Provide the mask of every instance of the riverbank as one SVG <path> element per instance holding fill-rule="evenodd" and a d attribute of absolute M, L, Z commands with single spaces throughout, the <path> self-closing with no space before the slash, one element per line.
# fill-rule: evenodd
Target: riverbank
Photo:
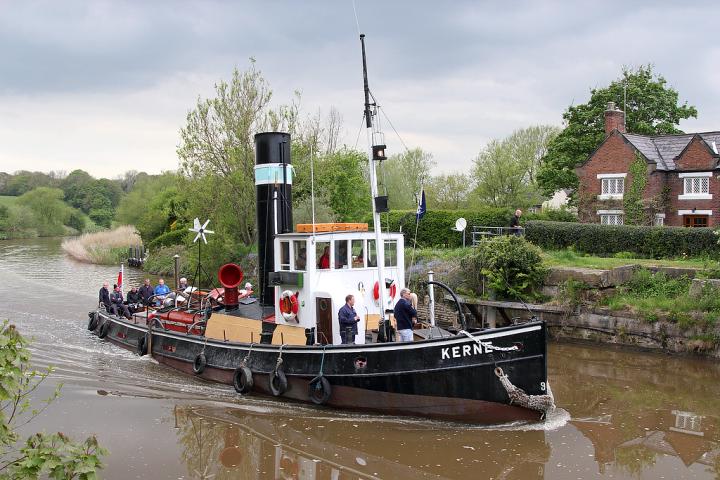
<path fill-rule="evenodd" d="M 62 250 L 71 257 L 80 262 L 104 265 L 118 264 L 127 258 L 128 247 L 143 244 L 134 226 L 122 226 L 112 230 L 84 234 L 78 237 L 67 239 L 62 242 Z"/>

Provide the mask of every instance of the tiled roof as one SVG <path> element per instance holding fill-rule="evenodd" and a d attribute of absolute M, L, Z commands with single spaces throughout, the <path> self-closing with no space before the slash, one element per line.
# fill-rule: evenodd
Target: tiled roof
<path fill-rule="evenodd" d="M 692 134 L 667 135 L 653 136 L 647 136 L 624 133 L 623 136 L 639 151 L 650 161 L 656 163 L 658 170 L 676 170 L 675 160 L 687 146 L 695 135 L 699 135 L 707 145 L 710 150 L 713 151 L 713 141 L 716 145 L 716 148 L 720 149 L 720 132 L 704 132 L 706 133 Z"/>

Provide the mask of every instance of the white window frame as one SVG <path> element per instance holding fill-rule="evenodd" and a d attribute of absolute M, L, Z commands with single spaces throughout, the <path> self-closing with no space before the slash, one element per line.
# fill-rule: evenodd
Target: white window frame
<path fill-rule="evenodd" d="M 678 214 L 679 216 L 690 215 L 703 215 L 712 216 L 712 210 L 699 210 L 695 209 L 697 210 L 678 210 Z"/>
<path fill-rule="evenodd" d="M 600 218 L 600 225 L 624 225 L 624 210 L 598 210 L 597 213 Z"/>
<path fill-rule="evenodd" d="M 601 194 L 597 197 L 601 200 L 608 200 L 615 199 L 619 200 L 623 199 L 625 179 L 627 175 L 626 173 L 618 173 L 616 174 L 597 174 L 597 178 L 601 181 L 600 190 Z M 613 189 L 616 193 L 603 193 Z M 618 185 L 622 191 L 618 194 Z"/>
<path fill-rule="evenodd" d="M 666 217 L 665 213 L 659 213 L 655 214 L 654 222 L 654 226 L 665 226 L 664 222 Z"/>
<path fill-rule="evenodd" d="M 713 198 L 712 194 L 710 194 L 710 183 L 713 173 L 711 172 L 689 172 L 685 173 L 681 173 L 677 176 L 683 181 L 683 194 L 678 195 L 678 200 L 708 200 Z M 693 188 L 699 184 L 699 188 Z"/>

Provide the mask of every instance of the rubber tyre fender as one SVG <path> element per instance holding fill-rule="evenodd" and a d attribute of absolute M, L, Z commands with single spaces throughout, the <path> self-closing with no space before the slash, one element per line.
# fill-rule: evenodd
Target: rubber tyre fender
<path fill-rule="evenodd" d="M 320 405 L 324 405 L 330 399 L 332 392 L 332 388 L 330 382 L 323 376 L 318 376 L 309 382 L 308 389 L 308 394 L 313 403 Z"/>
<path fill-rule="evenodd" d="M 207 360 L 205 354 L 201 352 L 195 358 L 193 364 L 193 372 L 198 375 L 202 374 L 207 364 Z"/>
<path fill-rule="evenodd" d="M 287 390 L 288 386 L 287 378 L 283 370 L 279 368 L 277 368 L 270 373 L 269 378 L 269 386 L 271 393 L 275 396 L 280 396 Z"/>
<path fill-rule="evenodd" d="M 247 366 L 241 366 L 236 368 L 233 375 L 233 385 L 237 393 L 242 395 L 246 395 L 250 393 L 253 389 L 254 383 L 252 372 Z"/>
<path fill-rule="evenodd" d="M 97 312 L 93 312 L 88 316 L 90 317 L 87 328 L 89 331 L 93 331 L 96 329 L 99 322 L 99 313 Z"/>
<path fill-rule="evenodd" d="M 138 338 L 137 349 L 137 353 L 139 356 L 143 356 L 147 354 L 148 352 L 148 337 L 147 339 L 148 334 L 146 332 L 146 334 Z"/>
<path fill-rule="evenodd" d="M 100 326 L 98 333 L 98 337 L 102 339 L 106 337 L 108 334 L 110 329 L 110 325 L 111 321 L 107 320 Z"/>

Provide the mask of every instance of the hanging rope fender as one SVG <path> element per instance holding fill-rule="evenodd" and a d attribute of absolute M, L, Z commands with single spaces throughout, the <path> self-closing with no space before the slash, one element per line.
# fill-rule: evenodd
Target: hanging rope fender
<path fill-rule="evenodd" d="M 277 360 L 275 369 L 269 374 L 269 386 L 271 393 L 275 396 L 282 395 L 287 390 L 288 386 L 287 379 L 285 374 L 281 367 L 283 361 L 282 358 L 282 350 L 285 344 L 281 344 L 279 351 L 279 355 Z"/>
<path fill-rule="evenodd" d="M 320 405 L 325 404 L 330 398 L 332 391 L 329 381 L 323 376 L 324 360 L 326 349 L 325 351 L 326 346 L 323 346 L 323 351 L 321 359 L 320 371 L 318 375 L 309 382 L 308 387 L 308 393 L 310 398 L 315 404 Z"/>
<path fill-rule="evenodd" d="M 491 342 L 484 342 L 474 336 L 465 330 L 458 331 L 458 335 L 463 334 L 474 341 L 479 345 L 487 350 L 496 351 L 503 351 L 501 352 L 510 351 L 515 351 L 519 349 L 517 345 L 514 345 L 510 347 L 501 347 L 493 345 Z"/>
<path fill-rule="evenodd" d="M 543 419 L 549 411 L 553 411 L 555 407 L 554 398 L 548 382 L 547 387 L 547 394 L 543 395 L 529 395 L 523 390 L 513 385 L 501 367 L 496 367 L 494 371 L 496 375 L 505 389 L 510 399 L 510 405 L 514 404 L 537 411 L 543 412 Z"/>

